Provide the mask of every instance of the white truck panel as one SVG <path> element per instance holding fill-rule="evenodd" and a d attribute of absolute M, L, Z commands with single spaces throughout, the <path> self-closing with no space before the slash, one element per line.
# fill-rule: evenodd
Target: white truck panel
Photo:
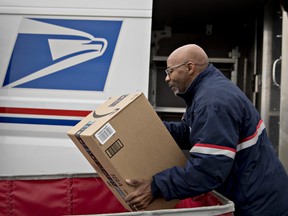
<path fill-rule="evenodd" d="M 4 1 L 0 0 L 0 135 L 0 176 L 53 174 L 94 172 L 86 160 L 66 134 L 70 127 L 83 118 L 83 114 L 91 111 L 110 96 L 125 94 L 130 92 L 141 91 L 148 97 L 151 28 L 152 10 L 152 0 L 104 0 L 67 1 L 69 0 L 29 1 L 18 0 Z M 42 59 L 35 58 L 34 63 L 31 59 L 34 51 L 38 51 L 44 45 L 40 42 L 47 36 L 51 55 L 49 60 L 44 67 L 39 68 Z M 96 72 L 107 70 L 106 79 L 102 77 L 103 87 L 93 87 L 93 80 L 98 82 L 98 78 L 94 73 L 94 67 Z M 79 74 L 89 78 L 86 83 L 77 78 Z M 36 72 L 30 71 L 30 62 L 37 68 Z M 118 36 L 112 36 L 117 33 L 113 26 L 119 26 Z M 19 76 L 23 69 L 27 74 Z M 92 33 L 97 30 L 101 36 Z M 30 42 L 21 44 L 21 40 Z M 43 53 L 44 58 L 50 55 Z M 86 69 L 91 71 L 85 75 Z M 43 56 L 40 52 L 36 57 Z M 83 28 L 81 24 L 89 26 Z M 91 49 L 84 46 L 91 45 Z M 76 76 L 69 76 L 72 72 Z M 95 29 L 91 26 L 95 23 Z M 113 32 L 109 33 L 111 27 Z"/>

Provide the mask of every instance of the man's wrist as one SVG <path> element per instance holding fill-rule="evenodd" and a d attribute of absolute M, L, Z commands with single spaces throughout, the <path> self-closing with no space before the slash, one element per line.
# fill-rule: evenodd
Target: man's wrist
<path fill-rule="evenodd" d="M 153 179 L 151 183 L 151 190 L 153 198 L 158 198 L 162 196 L 162 194 L 155 181 L 153 177 Z"/>

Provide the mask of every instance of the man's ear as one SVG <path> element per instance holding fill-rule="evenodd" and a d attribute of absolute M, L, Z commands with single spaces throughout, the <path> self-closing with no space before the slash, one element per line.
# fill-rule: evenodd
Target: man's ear
<path fill-rule="evenodd" d="M 189 75 L 193 74 L 194 70 L 195 69 L 193 64 L 189 64 L 188 63 L 187 68 Z"/>

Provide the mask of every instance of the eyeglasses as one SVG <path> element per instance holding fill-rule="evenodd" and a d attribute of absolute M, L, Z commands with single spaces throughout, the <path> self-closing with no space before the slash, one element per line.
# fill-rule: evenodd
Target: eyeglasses
<path fill-rule="evenodd" d="M 182 63 L 178 65 L 165 69 L 165 71 L 166 75 L 170 76 L 174 70 L 175 69 L 182 66 L 187 64 L 189 62 L 186 62 Z"/>

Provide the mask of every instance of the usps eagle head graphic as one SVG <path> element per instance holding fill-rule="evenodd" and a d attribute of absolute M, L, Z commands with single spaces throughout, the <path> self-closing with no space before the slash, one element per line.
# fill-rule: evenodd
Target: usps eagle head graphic
<path fill-rule="evenodd" d="M 121 27 L 123 21 L 111 20 L 85 20 L 63 19 L 26 18 L 22 18 L 19 28 L 17 37 L 6 74 L 3 84 L 3 88 L 35 88 L 52 89 L 75 90 L 103 91 L 105 85 L 111 62 L 117 41 Z"/>

